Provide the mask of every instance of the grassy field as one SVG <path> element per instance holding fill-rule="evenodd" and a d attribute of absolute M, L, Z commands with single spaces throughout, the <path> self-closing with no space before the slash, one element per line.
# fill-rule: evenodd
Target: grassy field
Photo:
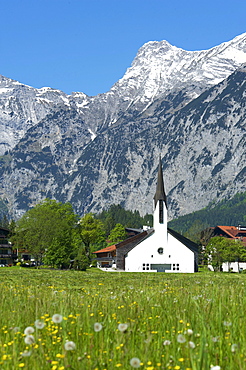
<path fill-rule="evenodd" d="M 0 357 L 0 369 L 50 369 L 54 370 L 73 369 L 91 370 L 132 369 L 136 368 L 149 370 L 166 369 L 225 369 L 246 369 L 246 322 L 245 318 L 246 302 L 246 275 L 240 274 L 206 273 L 186 274 L 103 272 L 94 268 L 85 272 L 49 270 L 35 270 L 20 268 L 0 268 L 0 300 L 1 304 L 0 329 L 1 352 Z"/>

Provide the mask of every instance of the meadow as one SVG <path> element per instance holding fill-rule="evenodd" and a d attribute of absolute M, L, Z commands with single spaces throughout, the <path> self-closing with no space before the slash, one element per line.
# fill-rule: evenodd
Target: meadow
<path fill-rule="evenodd" d="M 208 273 L 186 274 L 103 272 L 94 268 L 84 272 L 77 271 L 41 270 L 17 268 L 0 268 L 0 341 L 1 345 L 0 362 L 0 369 L 50 369 L 54 370 L 73 369 L 91 370 L 132 369 L 149 370 L 168 369 L 193 370 L 246 369 L 246 322 L 245 318 L 246 296 L 246 274 Z"/>

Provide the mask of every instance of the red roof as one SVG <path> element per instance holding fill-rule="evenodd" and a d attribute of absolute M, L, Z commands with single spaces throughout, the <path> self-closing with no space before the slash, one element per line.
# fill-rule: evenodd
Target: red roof
<path fill-rule="evenodd" d="M 112 246 L 109 246 L 103 249 L 93 252 L 94 253 L 96 254 L 101 253 L 111 252 L 115 250 L 116 250 L 116 246 L 114 245 L 110 245 Z"/>
<path fill-rule="evenodd" d="M 228 237 L 235 239 L 239 239 L 240 240 L 246 245 L 246 231 L 245 229 L 241 229 L 237 227 L 233 226 L 217 226 L 217 228 L 218 228 L 222 231 L 228 235 Z"/>

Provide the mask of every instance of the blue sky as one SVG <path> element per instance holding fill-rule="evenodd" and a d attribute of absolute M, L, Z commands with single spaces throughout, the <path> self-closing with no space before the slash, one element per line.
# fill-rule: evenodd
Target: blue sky
<path fill-rule="evenodd" d="M 208 49 L 221 43 L 232 39 L 239 34 L 246 32 L 246 0 L 208 0 L 204 1 L 192 0 L 38 0 L 0 0 L 1 10 L 0 53 L 0 74 L 37 88 L 48 86 L 59 89 L 69 94 L 73 91 L 80 91 L 90 95 L 96 95 L 108 91 L 112 85 L 120 79 L 131 64 L 139 48 L 146 42 L 165 40 L 178 47 L 188 50 L 195 50 Z"/>

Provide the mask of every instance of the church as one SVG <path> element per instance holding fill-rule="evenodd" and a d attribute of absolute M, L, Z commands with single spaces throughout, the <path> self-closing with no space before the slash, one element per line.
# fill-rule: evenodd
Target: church
<path fill-rule="evenodd" d="M 153 228 L 140 232 L 132 237 L 128 238 L 122 242 L 95 252 L 99 266 L 103 268 L 103 263 L 114 266 L 118 269 L 130 272 L 155 272 L 178 273 L 193 273 L 198 271 L 198 245 L 171 229 L 167 225 L 167 201 L 164 186 L 161 158 L 160 157 L 159 164 L 156 191 L 154 196 Z"/>

